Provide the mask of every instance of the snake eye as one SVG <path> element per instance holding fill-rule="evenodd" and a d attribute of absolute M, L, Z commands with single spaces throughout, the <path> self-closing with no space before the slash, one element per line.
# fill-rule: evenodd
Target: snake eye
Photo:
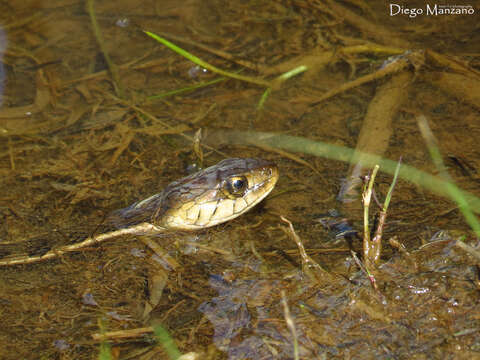
<path fill-rule="evenodd" d="M 226 188 L 229 193 L 230 194 L 236 197 L 238 197 L 243 196 L 248 185 L 248 182 L 245 176 L 234 176 L 226 180 Z"/>

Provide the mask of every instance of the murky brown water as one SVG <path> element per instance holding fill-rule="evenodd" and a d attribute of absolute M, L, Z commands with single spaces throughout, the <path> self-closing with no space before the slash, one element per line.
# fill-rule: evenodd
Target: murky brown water
<path fill-rule="evenodd" d="M 200 163 L 189 138 L 197 130 L 246 130 L 282 133 L 354 148 L 359 142 L 366 150 L 436 174 L 415 118 L 424 113 L 437 139 L 451 176 L 461 188 L 480 196 L 479 56 L 480 52 L 479 7 L 472 2 L 473 15 L 427 15 L 423 1 L 409 7 L 424 10 L 424 14 L 390 16 L 388 4 L 293 1 L 264 2 L 186 1 L 179 7 L 176 2 L 102 1 L 94 4 L 105 47 L 118 68 L 119 80 L 115 87 L 95 38 L 86 4 L 61 0 L 54 2 L 0 2 L 0 40 L 2 104 L 0 108 L 0 257 L 22 254 L 36 255 L 100 231 L 102 221 L 110 212 L 158 192 L 170 182 L 187 174 L 188 167 Z M 330 209 L 339 209 L 352 228 L 362 231 L 361 201 L 345 205 L 335 200 L 350 167 L 347 163 L 245 144 L 228 144 L 228 138 L 221 143 L 207 141 L 203 153 L 205 165 L 211 165 L 225 157 L 262 157 L 276 161 L 282 174 L 275 190 L 261 206 L 233 221 L 199 233 L 169 234 L 159 237 L 126 237 L 38 264 L 0 267 L 0 359 L 96 359 L 100 350 L 99 332 L 125 331 L 110 336 L 113 359 L 168 359 L 161 345 L 155 344 L 150 326 L 161 323 L 183 353 L 195 352 L 199 359 L 293 359 L 295 347 L 301 359 L 480 358 L 479 262 L 454 245 L 461 235 L 469 245 L 480 245 L 453 202 L 401 180 L 396 186 L 385 227 L 381 265 L 375 272 L 377 291 L 352 257 L 351 249 L 362 255 L 362 242 L 355 238 L 349 243 L 319 222 Z M 148 98 L 218 78 L 215 74 L 194 69 L 195 65 L 143 34 L 139 28 L 162 34 L 213 65 L 254 77 L 270 79 L 303 63 L 309 70 L 282 83 L 269 95 L 262 110 L 256 109 L 265 88 L 236 80 L 226 80 L 195 90 L 153 100 Z M 330 273 L 304 268 L 298 249 L 279 216 L 290 219 L 309 256 Z M 375 192 L 383 200 L 391 180 L 391 175 L 379 174 Z M 287 304 L 295 332 L 287 325 L 282 298 Z M 392 236 L 406 248 L 402 251 L 387 244 Z M 324 94 L 346 84 L 351 85 L 324 99 Z M 399 67 L 392 70 L 384 62 L 388 59 Z M 218 57 L 211 50 L 224 51 Z"/>

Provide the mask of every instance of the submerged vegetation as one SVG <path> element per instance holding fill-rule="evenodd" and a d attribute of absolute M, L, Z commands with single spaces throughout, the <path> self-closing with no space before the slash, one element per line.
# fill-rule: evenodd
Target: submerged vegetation
<path fill-rule="evenodd" d="M 217 2 L 159 3 L 155 10 L 140 2 L 99 3 L 89 0 L 84 10 L 70 3 L 44 4 L 26 11 L 24 2 L 14 1 L 0 5 L 0 15 L 9 44 L 0 36 L 0 91 L 4 91 L 0 119 L 0 215 L 0 261 L 20 255 L 27 259 L 57 250 L 50 262 L 0 267 L 2 315 L 0 358 L 123 359 L 160 359 L 478 358 L 480 321 L 478 316 L 480 208 L 478 181 L 480 83 L 477 20 L 467 13 L 449 17 L 389 15 L 387 6 L 362 2 Z M 260 157 L 275 161 L 281 171 L 277 187 L 260 207 L 224 225 L 198 232 L 129 235 L 104 245 L 93 242 L 74 255 L 58 251 L 79 244 L 81 240 L 106 231 L 104 219 L 112 211 L 159 192 L 170 182 L 227 157 Z"/>

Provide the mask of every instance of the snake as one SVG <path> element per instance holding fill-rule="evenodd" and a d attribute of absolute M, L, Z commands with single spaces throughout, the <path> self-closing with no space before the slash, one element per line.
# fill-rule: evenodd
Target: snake
<path fill-rule="evenodd" d="M 89 246 L 124 235 L 153 235 L 171 231 L 197 231 L 221 224 L 236 218 L 251 209 L 268 195 L 274 188 L 279 176 L 278 168 L 274 162 L 258 158 L 230 158 L 221 161 L 217 164 L 173 182 L 166 186 L 163 191 L 131 205 L 123 209 L 116 210 L 107 218 L 107 222 L 116 225 L 117 229 L 88 237 L 81 242 L 63 246 L 37 256 L 19 256 L 0 259 L 0 266 L 35 263 L 57 257 L 65 253 L 76 251 Z"/>

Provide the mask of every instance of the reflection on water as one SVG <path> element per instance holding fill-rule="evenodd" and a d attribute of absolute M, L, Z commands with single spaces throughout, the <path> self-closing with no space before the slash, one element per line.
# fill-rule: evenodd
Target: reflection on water
<path fill-rule="evenodd" d="M 1 106 L 3 102 L 4 82 L 6 78 L 6 76 L 4 68 L 2 59 L 5 52 L 7 43 L 5 33 L 2 27 L 0 27 L 0 106 Z"/>
<path fill-rule="evenodd" d="M 251 347 L 245 346 L 245 342 L 250 337 L 242 338 L 242 333 L 246 332 L 250 325 L 251 316 L 247 308 L 246 299 L 246 291 L 248 291 L 248 284 L 244 284 L 236 283 L 231 285 L 225 282 L 219 277 L 211 275 L 210 284 L 220 294 L 209 302 L 205 302 L 198 308 L 210 321 L 214 326 L 215 332 L 213 340 L 218 348 L 229 353 L 229 359 L 233 359 L 246 358 L 244 351 Z M 235 345 L 231 344 L 234 340 Z"/>
<path fill-rule="evenodd" d="M 269 320 L 278 316 L 275 305 L 271 304 L 270 300 L 274 298 L 273 293 L 278 292 L 279 281 L 267 279 L 238 279 L 231 282 L 226 281 L 219 275 L 211 275 L 209 281 L 210 286 L 217 291 L 218 295 L 210 300 L 202 303 L 198 310 L 204 314 L 214 327 L 213 341 L 218 348 L 227 354 L 229 360 L 250 359 L 266 359 L 271 357 L 270 348 L 266 345 L 267 339 L 274 342 L 282 340 L 286 341 L 277 329 Z M 275 350 L 280 354 L 284 349 L 279 348 Z M 289 356 L 285 354 L 285 359 Z"/>

